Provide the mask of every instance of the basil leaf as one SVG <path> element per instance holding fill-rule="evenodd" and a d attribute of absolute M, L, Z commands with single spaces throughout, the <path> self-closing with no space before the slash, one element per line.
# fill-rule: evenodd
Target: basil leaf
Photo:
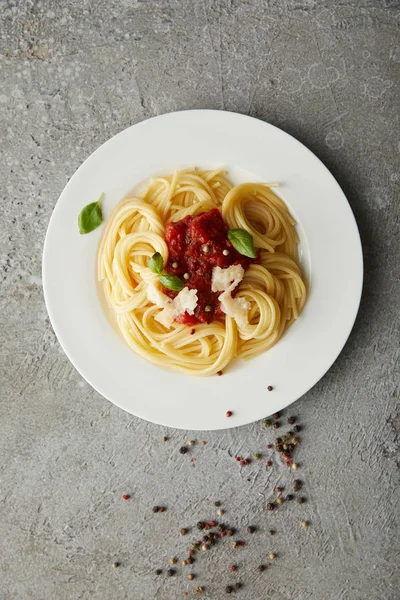
<path fill-rule="evenodd" d="M 235 249 L 241 254 L 248 257 L 253 258 L 257 258 L 257 253 L 255 249 L 252 235 L 247 231 L 243 229 L 232 229 L 228 231 L 228 238 L 231 242 Z"/>
<path fill-rule="evenodd" d="M 183 281 L 179 278 L 175 276 L 165 273 L 159 276 L 160 281 L 162 285 L 166 288 L 174 291 L 178 291 L 182 290 L 185 285 Z"/>
<path fill-rule="evenodd" d="M 153 272 L 159 275 L 162 273 L 164 266 L 164 261 L 162 255 L 158 252 L 157 252 L 150 258 L 149 258 L 147 262 L 148 266 L 151 270 Z"/>
<path fill-rule="evenodd" d="M 100 203 L 104 194 L 102 193 L 99 198 L 97 202 L 93 202 L 84 207 L 78 217 L 78 225 L 80 234 L 86 234 L 92 231 L 98 227 L 102 223 L 103 219 L 101 210 Z"/>

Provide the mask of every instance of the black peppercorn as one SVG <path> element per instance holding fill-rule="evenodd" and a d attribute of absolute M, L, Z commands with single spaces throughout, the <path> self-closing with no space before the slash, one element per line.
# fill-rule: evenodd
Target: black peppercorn
<path fill-rule="evenodd" d="M 299 504 L 303 504 L 305 502 L 305 498 L 303 497 L 298 497 L 297 499 L 297 503 Z"/>
<path fill-rule="evenodd" d="M 276 430 L 277 429 L 280 427 L 280 421 L 279 423 L 278 421 L 274 423 L 273 426 Z"/>
<path fill-rule="evenodd" d="M 253 526 L 248 526 L 247 531 L 248 533 L 253 534 L 256 530 L 257 529 Z"/>
<path fill-rule="evenodd" d="M 186 454 L 188 452 L 188 448 L 186 446 L 182 446 L 179 451 L 182 454 Z"/>
<path fill-rule="evenodd" d="M 173 569 L 169 569 L 167 570 L 167 574 L 170 578 L 171 577 L 175 575 L 175 570 Z"/>
<path fill-rule="evenodd" d="M 293 495 L 291 494 L 287 494 L 286 499 L 288 501 L 294 500 L 293 499 Z"/>
<path fill-rule="evenodd" d="M 231 528 L 227 530 L 227 535 L 229 536 L 233 536 L 235 532 L 235 530 Z"/>
<path fill-rule="evenodd" d="M 231 585 L 227 585 L 229 586 L 226 586 L 225 591 L 227 594 L 231 594 L 234 590 L 234 589 Z"/>
<path fill-rule="evenodd" d="M 155 572 L 156 575 L 158 576 L 162 574 L 162 570 L 160 569 L 156 569 Z"/>
<path fill-rule="evenodd" d="M 302 481 L 297 479 L 295 479 L 293 485 L 293 490 L 296 492 L 300 490 L 302 486 Z"/>
<path fill-rule="evenodd" d="M 237 590 L 241 589 L 242 585 L 242 583 L 241 582 L 237 582 L 235 585 L 236 590 Z"/>
<path fill-rule="evenodd" d="M 289 417 L 288 420 L 288 424 L 293 425 L 295 423 L 296 419 L 295 417 Z"/>
<path fill-rule="evenodd" d="M 205 526 L 205 523 L 203 522 L 199 522 L 197 523 L 197 527 L 199 530 L 203 530 Z"/>
<path fill-rule="evenodd" d="M 274 419 L 279 419 L 280 417 L 280 413 L 278 412 L 276 413 L 274 413 L 273 416 Z"/>
<path fill-rule="evenodd" d="M 207 535 L 205 535 L 202 537 L 202 541 L 204 542 L 208 542 L 210 539 L 211 538 Z"/>
<path fill-rule="evenodd" d="M 263 572 L 265 570 L 265 566 L 263 565 L 259 565 L 258 570 L 259 572 Z"/>
<path fill-rule="evenodd" d="M 295 433 L 296 432 L 297 433 L 301 431 L 301 427 L 299 425 L 295 425 L 293 429 Z"/>
<path fill-rule="evenodd" d="M 159 512 L 160 508 L 159 506 L 154 506 L 152 509 L 153 513 L 155 513 Z"/>
<path fill-rule="evenodd" d="M 214 506 L 218 508 L 221 506 L 221 503 L 217 501 L 218 502 L 214 502 Z"/>

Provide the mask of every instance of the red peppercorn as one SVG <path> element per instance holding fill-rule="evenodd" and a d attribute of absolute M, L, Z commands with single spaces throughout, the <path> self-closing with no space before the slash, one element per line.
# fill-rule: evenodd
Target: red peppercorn
<path fill-rule="evenodd" d="M 274 510 L 274 505 L 272 503 L 268 503 L 267 506 L 267 510 L 271 511 Z"/>
<path fill-rule="evenodd" d="M 278 494 L 279 493 L 283 491 L 283 488 L 278 486 L 276 488 L 275 486 L 275 490 Z"/>
<path fill-rule="evenodd" d="M 222 531 L 220 535 L 222 536 L 220 537 L 224 537 L 228 534 L 227 533 L 226 531 Z"/>
<path fill-rule="evenodd" d="M 210 525 L 211 524 L 205 523 L 204 528 L 205 530 L 209 530 L 211 528 Z"/>
<path fill-rule="evenodd" d="M 270 449 L 273 447 L 272 444 L 267 444 L 267 448 Z"/>
<path fill-rule="evenodd" d="M 278 412 L 276 413 L 274 413 L 273 416 L 274 419 L 279 419 L 280 417 L 280 413 Z"/>
<path fill-rule="evenodd" d="M 163 513 L 164 511 L 165 513 L 166 508 L 164 507 L 160 507 L 159 510 L 159 512 Z"/>
<path fill-rule="evenodd" d="M 273 389 L 273 388 L 270 384 L 268 387 L 267 385 L 267 390 L 270 391 L 274 390 Z"/>
<path fill-rule="evenodd" d="M 212 520 L 209 523 L 209 525 L 212 527 L 216 527 L 218 523 L 216 522 L 218 521 Z"/>
<path fill-rule="evenodd" d="M 241 546 L 242 547 L 246 545 L 246 542 L 242 540 L 238 540 L 237 542 L 237 546 Z"/>
<path fill-rule="evenodd" d="M 271 467 L 272 465 L 272 461 L 266 461 L 266 463 L 265 463 L 267 468 Z"/>
<path fill-rule="evenodd" d="M 239 456 L 237 458 L 236 456 L 236 461 L 239 462 L 243 460 L 243 457 Z"/>
<path fill-rule="evenodd" d="M 226 417 L 228 418 L 232 416 L 233 415 L 232 411 L 227 411 L 226 413 Z"/>
<path fill-rule="evenodd" d="M 190 335 L 194 335 L 195 333 L 195 329 L 194 328 L 190 330 Z"/>
<path fill-rule="evenodd" d="M 236 572 L 237 570 L 237 566 L 235 565 L 231 565 L 230 564 L 229 569 L 232 572 Z"/>
<path fill-rule="evenodd" d="M 128 494 L 124 494 L 122 497 L 122 499 L 126 500 L 130 499 L 130 495 Z"/>
<path fill-rule="evenodd" d="M 217 372 L 218 377 L 219 376 L 222 376 L 223 374 L 223 373 L 221 370 Z"/>

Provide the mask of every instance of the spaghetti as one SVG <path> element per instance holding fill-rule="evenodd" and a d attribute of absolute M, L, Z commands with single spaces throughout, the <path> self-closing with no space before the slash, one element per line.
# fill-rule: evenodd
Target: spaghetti
<path fill-rule="evenodd" d="M 285 331 L 300 315 L 306 300 L 306 289 L 297 260 L 298 237 L 294 226 L 295 222 L 285 204 L 266 183 L 246 183 L 233 187 L 225 176 L 222 169 L 211 171 L 190 170 L 175 171 L 172 175 L 153 178 L 140 197 L 130 197 L 120 203 L 110 217 L 101 242 L 98 255 L 98 278 L 102 283 L 107 302 L 116 315 L 119 328 L 128 345 L 140 356 L 152 362 L 190 375 L 207 376 L 221 371 L 236 357 L 247 359 L 262 353 L 276 343 Z M 220 313 L 210 322 L 197 323 L 194 328 L 175 320 L 169 328 L 157 320 L 163 308 L 149 300 L 156 290 L 162 291 L 158 276 L 148 266 L 149 259 L 156 253 L 160 253 L 164 264 L 168 265 L 169 247 L 164 236 L 166 225 L 176 223 L 187 217 L 195 217 L 215 208 L 219 210 L 228 229 L 243 229 L 252 235 L 258 258 L 244 271 L 244 276 L 234 293 L 248 309 L 245 321 Z"/>

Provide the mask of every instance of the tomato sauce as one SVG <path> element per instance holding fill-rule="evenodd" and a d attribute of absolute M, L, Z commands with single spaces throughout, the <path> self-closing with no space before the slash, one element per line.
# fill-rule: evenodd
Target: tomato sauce
<path fill-rule="evenodd" d="M 186 287 L 197 290 L 198 303 L 193 315 L 186 313 L 177 318 L 178 322 L 189 325 L 200 323 L 209 323 L 213 320 L 223 315 L 218 297 L 222 292 L 212 292 L 211 287 L 212 272 L 215 265 L 224 268 L 239 264 L 246 270 L 253 260 L 238 253 L 232 245 L 227 236 L 228 228 L 224 222 L 219 210 L 215 208 L 196 216 L 188 216 L 178 222 L 167 224 L 165 231 L 165 237 L 169 250 L 169 259 L 164 271 L 183 280 Z M 172 298 L 176 296 L 177 292 L 165 289 L 165 293 Z"/>

